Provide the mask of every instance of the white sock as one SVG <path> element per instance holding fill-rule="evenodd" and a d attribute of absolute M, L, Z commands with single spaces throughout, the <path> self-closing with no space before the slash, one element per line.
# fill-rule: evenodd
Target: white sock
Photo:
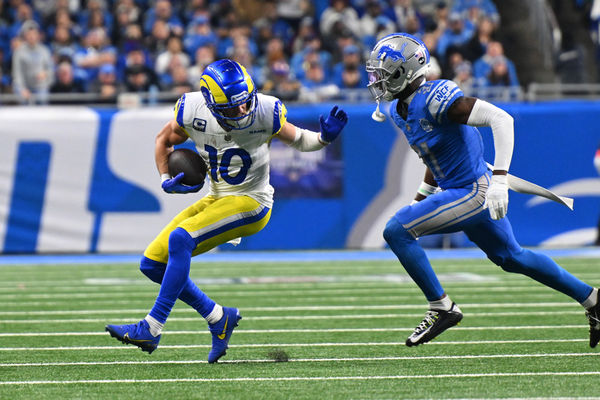
<path fill-rule="evenodd" d="M 438 310 L 449 311 L 452 307 L 453 302 L 452 301 L 449 296 L 445 295 L 441 299 L 434 301 L 430 301 L 429 304 L 429 308 L 433 310 Z"/>
<path fill-rule="evenodd" d="M 213 309 L 209 315 L 205 318 L 209 324 L 213 324 L 218 322 L 219 321 L 220 321 L 223 316 L 223 307 L 216 303 Z"/>
<path fill-rule="evenodd" d="M 144 319 L 148 322 L 149 326 L 150 333 L 155 337 L 159 336 L 161 333 L 164 326 L 164 324 L 160 322 L 153 317 L 148 314 Z"/>
<path fill-rule="evenodd" d="M 592 292 L 590 294 L 586 299 L 585 301 L 581 303 L 582 305 L 585 309 L 589 309 L 597 304 L 598 296 L 598 288 L 593 288 Z"/>

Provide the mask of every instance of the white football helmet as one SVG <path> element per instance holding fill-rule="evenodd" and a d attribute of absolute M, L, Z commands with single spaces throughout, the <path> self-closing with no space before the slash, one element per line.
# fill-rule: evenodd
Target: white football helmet
<path fill-rule="evenodd" d="M 369 82 L 367 86 L 376 101 L 384 100 L 391 101 L 399 93 L 417 78 L 425 75 L 430 66 L 430 55 L 424 43 L 419 39 L 409 34 L 403 33 L 395 33 L 384 37 L 376 44 L 365 66 L 369 76 Z"/>

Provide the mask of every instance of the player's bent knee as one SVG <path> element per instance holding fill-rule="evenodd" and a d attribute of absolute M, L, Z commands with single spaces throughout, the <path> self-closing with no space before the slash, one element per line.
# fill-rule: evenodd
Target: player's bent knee
<path fill-rule="evenodd" d="M 415 240 L 412 236 L 395 218 L 391 218 L 386 225 L 385 230 L 384 228 L 383 236 L 386 242 L 391 245 L 392 242 L 405 241 L 413 241 Z"/>
<path fill-rule="evenodd" d="M 191 254 L 196 246 L 196 244 L 194 240 L 191 236 L 185 229 L 179 227 L 173 230 L 169 236 L 169 253 L 189 252 Z"/>
<path fill-rule="evenodd" d="M 154 282 L 161 284 L 166 268 L 166 264 L 153 260 L 143 256 L 140 265 L 140 271 L 146 276 Z"/>

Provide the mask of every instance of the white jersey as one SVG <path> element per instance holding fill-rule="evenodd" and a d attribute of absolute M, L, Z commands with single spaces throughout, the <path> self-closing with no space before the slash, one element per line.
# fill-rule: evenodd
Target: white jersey
<path fill-rule="evenodd" d="M 234 195 L 245 195 L 253 198 L 266 207 L 272 208 L 274 190 L 269 183 L 269 139 L 280 131 L 287 119 L 287 110 L 280 100 L 274 97 L 257 93 L 257 108 L 254 122 L 247 129 L 226 131 L 221 126 L 208 108 L 203 95 L 199 91 L 184 94 L 177 102 L 175 108 L 175 120 L 195 143 L 198 152 L 208 166 L 210 181 L 210 194 L 219 197 Z"/>

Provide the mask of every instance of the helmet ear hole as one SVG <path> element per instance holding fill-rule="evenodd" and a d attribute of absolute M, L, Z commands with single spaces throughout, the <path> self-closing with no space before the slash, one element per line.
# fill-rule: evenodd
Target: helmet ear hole
<path fill-rule="evenodd" d="M 400 70 L 396 70 L 396 71 L 392 77 L 393 79 L 397 79 L 399 78 L 401 74 Z"/>

